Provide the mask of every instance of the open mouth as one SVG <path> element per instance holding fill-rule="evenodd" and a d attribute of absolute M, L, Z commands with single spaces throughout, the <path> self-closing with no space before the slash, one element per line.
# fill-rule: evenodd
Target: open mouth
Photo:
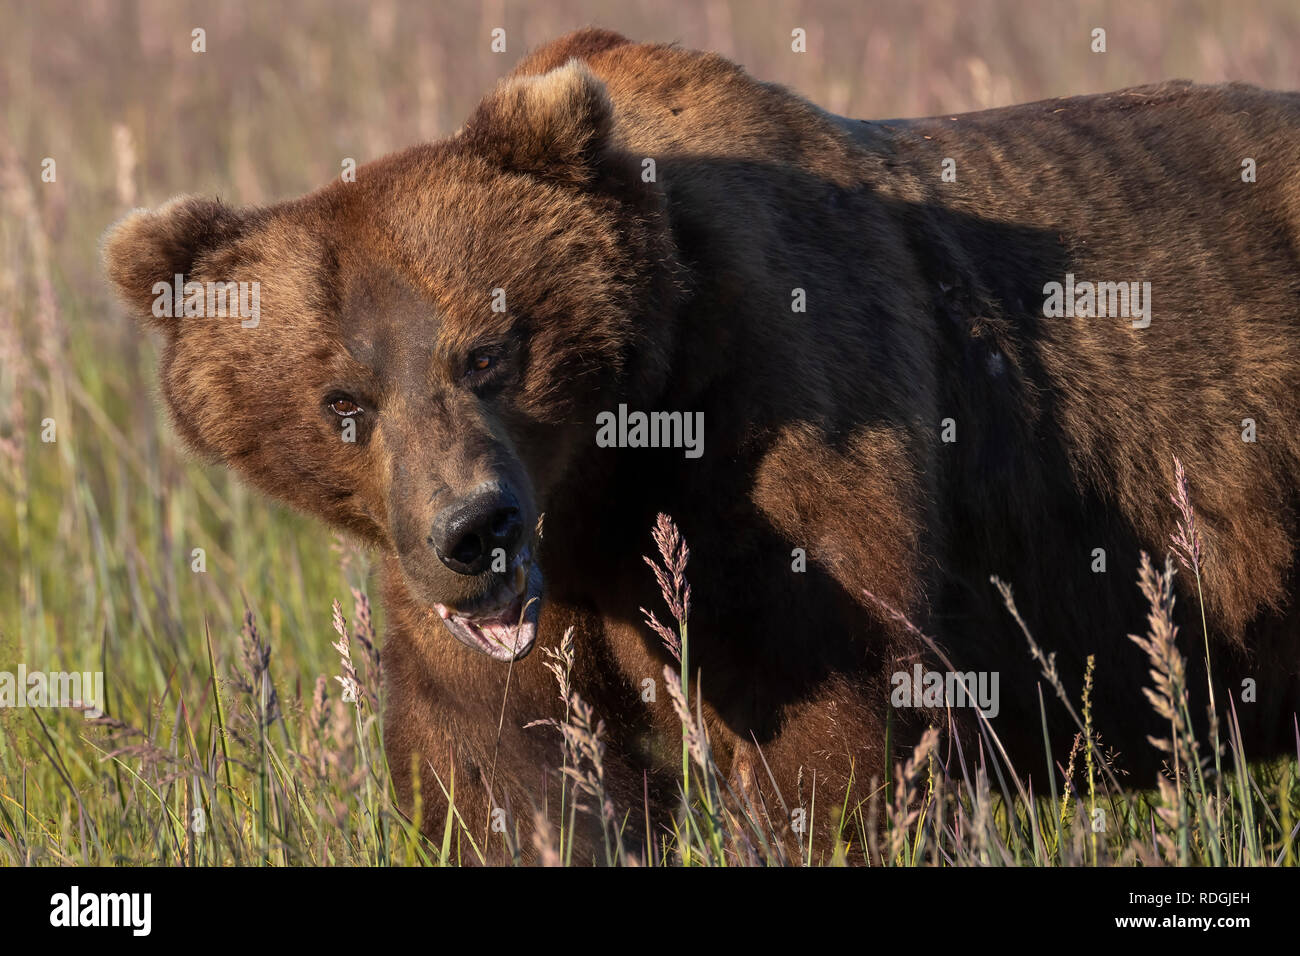
<path fill-rule="evenodd" d="M 530 650 L 535 642 L 543 580 L 540 568 L 532 562 L 530 550 L 525 548 L 517 557 L 512 567 L 492 591 L 476 602 L 472 608 L 461 608 L 439 603 L 434 603 L 434 609 L 453 636 L 462 643 L 497 660 L 506 662 L 523 658 Z"/>

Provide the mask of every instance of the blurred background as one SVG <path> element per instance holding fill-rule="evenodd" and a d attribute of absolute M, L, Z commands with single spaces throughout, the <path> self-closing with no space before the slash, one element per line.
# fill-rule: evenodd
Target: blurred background
<path fill-rule="evenodd" d="M 219 671 L 235 656 L 246 603 L 274 651 L 285 707 L 310 697 L 313 678 L 338 669 L 330 622 L 330 601 L 366 587 L 368 559 L 322 529 L 244 491 L 222 471 L 193 463 L 180 451 L 155 399 L 156 343 L 135 328 L 107 293 L 96 248 L 104 229 L 133 206 L 158 204 L 178 192 L 209 193 L 241 205 L 292 196 L 337 176 L 345 156 L 362 163 L 391 150 L 455 130 L 481 95 L 527 50 L 579 25 L 603 25 L 642 41 L 671 41 L 728 55 L 759 78 L 787 85 L 830 110 L 862 119 L 949 113 L 1182 77 L 1208 82 L 1240 80 L 1277 88 L 1300 89 L 1300 4 L 1290 0 L 1054 4 L 1035 0 L 947 0 L 931 3 L 865 3 L 860 0 L 641 0 L 637 2 L 412 2 L 357 0 L 293 3 L 60 0 L 32 4 L 0 2 L 0 667 L 104 670 L 110 713 L 142 726 L 160 720 L 162 701 L 204 694 L 209 667 L 204 632 L 210 628 Z M 0 793 L 28 785 L 27 769 L 47 762 L 29 738 L 13 730 L 19 715 L 0 712 Z M 92 757 L 59 754 L 70 777 Z M 807 30 L 807 53 L 791 52 L 791 30 Z M 1106 29 L 1106 53 L 1092 53 L 1091 31 Z M 491 51 L 491 30 L 505 29 L 506 53 Z M 192 31 L 202 28 L 207 51 L 194 53 Z M 204 548 L 205 571 L 192 570 L 194 548 Z M 71 800 L 51 804 L 51 814 L 73 813 Z M 102 774 L 87 773 L 88 786 L 106 785 Z"/>

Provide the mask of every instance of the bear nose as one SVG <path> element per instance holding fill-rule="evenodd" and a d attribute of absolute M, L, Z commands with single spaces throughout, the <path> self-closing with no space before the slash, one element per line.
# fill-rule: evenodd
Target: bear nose
<path fill-rule="evenodd" d="M 516 500 L 507 492 L 494 490 L 473 495 L 449 505 L 436 515 L 428 540 L 444 565 L 459 574 L 475 575 L 487 570 L 500 548 L 508 563 L 522 536 L 523 524 Z"/>

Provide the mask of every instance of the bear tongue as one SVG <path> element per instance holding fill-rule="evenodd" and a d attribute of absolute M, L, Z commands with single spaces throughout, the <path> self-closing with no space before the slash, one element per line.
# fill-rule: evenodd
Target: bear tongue
<path fill-rule="evenodd" d="M 531 636 L 531 625 L 527 622 L 520 624 L 524 596 L 520 595 L 506 607 L 497 612 L 479 617 L 461 614 L 441 604 L 435 604 L 436 610 L 454 636 L 462 642 L 501 659 L 511 659 L 520 643 Z"/>
<path fill-rule="evenodd" d="M 510 650 L 514 650 L 519 634 L 520 626 L 517 615 L 513 620 L 508 621 L 503 618 L 483 621 L 471 626 L 477 626 L 481 634 L 489 641 Z"/>

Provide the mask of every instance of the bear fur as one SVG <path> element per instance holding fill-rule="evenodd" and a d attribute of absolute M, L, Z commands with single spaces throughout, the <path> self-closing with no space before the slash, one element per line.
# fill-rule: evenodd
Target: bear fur
<path fill-rule="evenodd" d="M 369 543 L 383 555 L 385 742 L 397 794 L 409 808 L 418 771 L 427 833 L 442 834 L 447 783 L 470 832 L 485 833 L 491 807 L 506 808 L 527 852 L 534 807 L 557 806 L 558 735 L 534 722 L 566 711 L 543 653 L 574 628 L 573 687 L 606 724 L 606 783 L 631 835 L 662 826 L 674 808 L 682 736 L 662 680 L 671 658 L 640 608 L 668 616 L 645 556 L 658 513 L 672 515 L 690 548 L 690 668 L 720 768 L 775 807 L 807 806 L 815 778 L 819 807 L 865 798 L 887 767 L 886 739 L 904 753 L 942 713 L 890 707 L 892 674 L 937 666 L 925 645 L 880 605 L 896 609 L 936 640 L 959 669 L 1000 673 L 999 735 L 1022 773 L 1044 775 L 1039 668 L 988 577 L 1010 583 L 1025 621 L 1077 700 L 1087 655 L 1096 654 L 1095 722 L 1136 785 L 1151 786 L 1159 755 L 1143 738 L 1163 730 L 1141 693 L 1150 665 L 1126 635 L 1146 632 L 1136 572 L 1142 550 L 1162 560 L 1175 527 L 1174 456 L 1185 464 L 1206 552 L 1202 583 L 1220 705 L 1233 696 L 1250 755 L 1284 749 L 1297 706 L 1300 630 L 1295 594 L 1300 428 L 1300 97 L 1237 85 L 1203 87 L 1180 82 L 927 120 L 865 123 L 835 116 L 719 57 L 585 29 L 530 54 L 451 138 L 383 157 L 307 196 L 252 210 L 188 196 L 123 219 L 105 241 L 106 270 L 129 307 L 162 333 L 162 394 L 183 440 L 264 491 Z M 480 600 L 496 579 L 453 580 L 424 537 L 445 501 L 508 483 L 529 526 L 545 517 L 529 558 L 543 582 L 534 651 L 506 664 L 453 639 L 435 609 Z M 596 416 L 619 409 L 704 413 L 704 451 L 597 446 Z M 261 321 L 152 316 L 155 282 L 259 281 Z M 1151 283 L 1149 327 L 1122 317 L 1045 316 L 1045 287 L 1066 278 Z M 1201 643 L 1195 580 L 1180 574 L 1178 612 L 1194 690 Z M 1075 729 L 1044 687 L 1051 743 L 1066 750 Z M 354 441 L 340 441 L 340 409 L 356 408 Z M 1257 702 L 1240 701 L 1242 679 L 1258 681 Z M 1257 182 L 1241 177 L 1245 157 L 1257 163 Z"/>

